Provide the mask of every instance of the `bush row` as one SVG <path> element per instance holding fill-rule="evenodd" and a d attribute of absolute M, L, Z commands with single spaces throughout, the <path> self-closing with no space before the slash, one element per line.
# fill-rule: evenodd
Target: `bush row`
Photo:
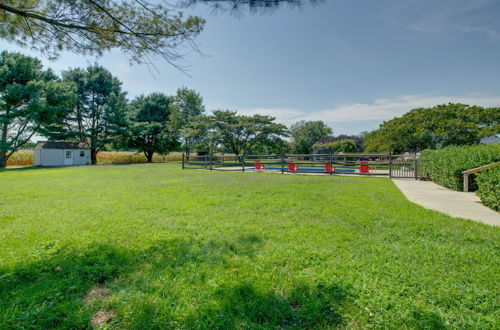
<path fill-rule="evenodd" d="M 147 161 L 146 157 L 142 153 L 126 152 L 102 152 L 98 154 L 98 163 L 108 164 L 127 163 L 143 163 Z M 30 150 L 23 150 L 14 153 L 8 160 L 8 166 L 20 166 L 33 165 L 33 152 Z M 167 155 L 163 155 L 155 154 L 153 158 L 153 162 L 181 161 L 182 157 L 182 153 L 178 152 L 174 152 Z"/>
<path fill-rule="evenodd" d="M 489 145 L 457 146 L 453 146 L 435 150 L 426 150 L 422 152 L 420 158 L 422 162 L 423 172 L 433 181 L 441 185 L 452 189 L 459 190 L 463 190 L 463 171 L 500 161 L 500 144 L 491 144 Z M 473 190 L 477 189 L 476 181 L 473 174 L 468 189 Z"/>
<path fill-rule="evenodd" d="M 477 177 L 478 190 L 477 193 L 481 199 L 483 203 L 491 208 L 496 211 L 500 211 L 500 167 L 497 167 L 490 170 L 487 170 L 478 174 Z"/>

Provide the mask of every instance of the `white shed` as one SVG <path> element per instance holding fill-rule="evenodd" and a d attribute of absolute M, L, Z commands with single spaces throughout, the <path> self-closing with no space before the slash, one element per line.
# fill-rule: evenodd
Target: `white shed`
<path fill-rule="evenodd" d="M 91 164 L 91 151 L 84 143 L 72 142 L 44 141 L 39 141 L 34 149 L 34 166 L 66 166 L 89 165 Z"/>

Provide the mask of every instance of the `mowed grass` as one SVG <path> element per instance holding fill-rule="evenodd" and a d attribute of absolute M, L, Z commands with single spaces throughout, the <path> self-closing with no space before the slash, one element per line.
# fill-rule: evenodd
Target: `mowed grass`
<path fill-rule="evenodd" d="M 499 229 L 470 221 L 452 218 L 409 203 L 389 179 L 211 172 L 179 169 L 179 165 L 144 164 L 88 167 L 0 171 L 0 328 L 79 328 L 102 327 L 122 329 L 206 328 L 370 328 L 497 328 L 499 323 L 498 307 L 499 289 Z"/>

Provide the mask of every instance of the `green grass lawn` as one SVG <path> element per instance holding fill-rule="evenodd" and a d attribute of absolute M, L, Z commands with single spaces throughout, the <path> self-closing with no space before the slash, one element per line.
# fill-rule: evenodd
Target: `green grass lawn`
<path fill-rule="evenodd" d="M 410 204 L 389 179 L 216 172 L 179 170 L 178 165 L 145 164 L 68 168 L 0 171 L 0 328 L 87 328 L 91 325 L 121 329 L 208 328 L 497 328 L 499 323 L 499 228 L 454 218 Z"/>

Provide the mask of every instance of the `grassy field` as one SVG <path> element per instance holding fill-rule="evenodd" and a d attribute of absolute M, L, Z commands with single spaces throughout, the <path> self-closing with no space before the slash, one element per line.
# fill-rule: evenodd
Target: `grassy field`
<path fill-rule="evenodd" d="M 433 328 L 497 328 L 499 323 L 499 229 L 470 221 L 452 218 L 409 203 L 389 179 L 379 178 L 323 177 L 268 174 L 183 171 L 176 166 L 163 164 L 139 164 L 72 168 L 7 170 L 0 173 L 0 328 L 75 328 L 102 327 L 126 329 L 200 328 Z"/>

